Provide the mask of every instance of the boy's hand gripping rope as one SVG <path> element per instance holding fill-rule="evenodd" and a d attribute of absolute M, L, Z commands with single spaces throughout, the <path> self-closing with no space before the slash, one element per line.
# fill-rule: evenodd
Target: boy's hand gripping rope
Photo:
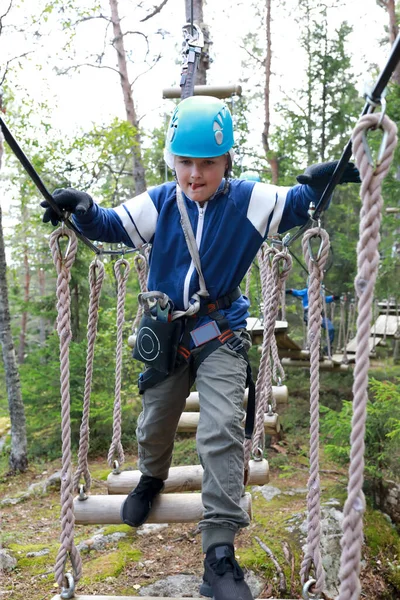
<path fill-rule="evenodd" d="M 113 415 L 113 436 L 107 459 L 110 468 L 115 466 L 118 471 L 118 467 L 124 463 L 124 453 L 121 441 L 121 383 L 122 361 L 123 339 L 124 311 L 126 292 L 126 286 L 130 268 L 129 262 L 125 259 L 121 258 L 114 264 L 114 272 L 116 277 L 118 293 L 117 294 L 117 333 L 116 356 L 115 387 L 114 412 Z M 113 460 L 116 453 L 118 457 L 118 466 Z"/>
<path fill-rule="evenodd" d="M 366 416 L 369 360 L 369 340 L 372 314 L 373 293 L 380 259 L 378 248 L 380 237 L 379 233 L 383 203 L 381 192 L 382 182 L 389 169 L 397 142 L 397 127 L 388 117 L 377 114 L 367 114 L 360 119 L 354 130 L 352 138 L 354 156 L 361 175 L 362 182 L 360 193 L 362 201 L 362 207 L 360 215 L 360 235 L 357 248 L 358 268 L 355 284 L 358 300 L 357 343 L 353 390 L 353 410 L 348 491 L 348 497 L 344 507 L 343 531 L 340 576 L 340 586 L 338 600 L 358 600 L 360 595 L 360 583 L 359 579 L 362 543 L 363 539 L 363 513 L 365 509 L 365 501 L 362 489 L 364 466 L 364 443 Z M 366 138 L 368 130 L 381 128 L 385 134 L 376 165 L 373 162 Z"/>
<path fill-rule="evenodd" d="M 62 597 L 69 598 L 73 597 L 74 583 L 81 577 L 82 567 L 80 554 L 74 544 L 74 526 L 75 520 L 73 510 L 71 460 L 70 393 L 69 345 L 71 340 L 70 295 L 69 284 L 71 275 L 70 270 L 74 262 L 77 250 L 77 239 L 73 231 L 61 226 L 50 235 L 50 246 L 54 263 L 57 271 L 57 330 L 60 341 L 60 367 L 61 401 L 62 462 L 61 477 L 61 534 L 60 539 L 61 545 L 56 559 L 55 574 L 58 585 L 63 588 Z M 68 238 L 68 246 L 63 256 L 60 246 L 60 240 L 63 236 Z M 65 574 L 65 566 L 69 555 L 74 575 Z"/>
<path fill-rule="evenodd" d="M 308 589 L 318 598 L 324 587 L 324 575 L 320 550 L 320 491 L 319 468 L 319 367 L 321 332 L 322 305 L 321 288 L 324 272 L 324 268 L 329 255 L 329 237 L 326 231 L 317 226 L 305 232 L 302 243 L 304 255 L 310 276 L 308 291 L 309 299 L 308 344 L 310 352 L 310 474 L 308 482 L 308 496 L 307 500 L 308 510 L 307 547 L 300 571 L 301 581 L 304 587 L 308 586 L 307 594 L 303 596 L 309 598 Z M 312 249 L 311 242 L 314 237 L 320 239 L 320 245 L 316 257 Z M 311 569 L 313 569 L 315 580 L 311 579 Z"/>

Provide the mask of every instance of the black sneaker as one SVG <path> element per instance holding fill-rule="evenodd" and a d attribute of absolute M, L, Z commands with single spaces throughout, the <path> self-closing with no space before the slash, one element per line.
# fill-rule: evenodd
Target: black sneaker
<path fill-rule="evenodd" d="M 208 549 L 204 563 L 204 570 L 203 583 L 200 589 L 200 593 L 216 600 L 254 600 L 249 588 L 244 579 L 244 574 L 235 558 L 233 545 L 229 544 L 221 545 L 215 544 Z"/>
<path fill-rule="evenodd" d="M 162 490 L 164 486 L 163 480 L 144 475 L 142 475 L 136 488 L 130 492 L 123 504 L 122 504 L 120 512 L 121 520 L 126 524 L 132 527 L 138 527 L 146 521 L 151 510 L 154 499 Z"/>

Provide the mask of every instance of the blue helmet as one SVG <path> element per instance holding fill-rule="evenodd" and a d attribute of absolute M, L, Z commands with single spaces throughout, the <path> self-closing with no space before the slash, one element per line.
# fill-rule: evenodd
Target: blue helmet
<path fill-rule="evenodd" d="M 209 96 L 192 96 L 185 99 L 178 104 L 171 118 L 168 128 L 166 139 L 165 156 L 167 163 L 171 167 L 168 155 L 175 155 L 193 158 L 204 158 L 220 156 L 228 153 L 234 143 L 232 118 L 229 110 L 225 103 L 219 99 Z"/>
<path fill-rule="evenodd" d="M 245 180 L 252 181 L 260 182 L 261 181 L 260 177 L 258 173 L 254 171 L 245 171 L 241 173 L 239 179 Z"/>

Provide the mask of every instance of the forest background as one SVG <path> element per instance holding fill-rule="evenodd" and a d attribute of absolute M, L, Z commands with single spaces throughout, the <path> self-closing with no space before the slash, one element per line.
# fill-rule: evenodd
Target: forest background
<path fill-rule="evenodd" d="M 147 188 L 172 178 L 162 159 L 166 121 L 175 101 L 162 101 L 162 88 L 180 84 L 180 29 L 190 16 L 190 1 L 166 0 L 159 3 L 110 0 L 106 2 L 67 0 L 20 2 L 2 0 L 0 8 L 1 107 L 4 119 L 50 191 L 66 185 L 89 191 L 103 206 L 113 207 Z M 393 0 L 367 0 L 352 13 L 345 2 L 330 1 L 323 4 L 314 0 L 285 0 L 275 3 L 215 3 L 194 1 L 194 15 L 205 33 L 206 44 L 197 79 L 197 83 L 241 84 L 244 94 L 228 100 L 234 116 L 236 133 L 234 176 L 246 169 L 257 170 L 263 181 L 292 186 L 306 165 L 339 158 L 363 105 L 363 83 L 375 81 L 398 31 L 398 8 Z M 2 448 L 2 458 L 14 471 L 26 469 L 29 460 L 47 460 L 60 455 L 58 338 L 55 329 L 55 273 L 48 246 L 51 227 L 42 224 L 41 196 L 6 144 L 1 170 L 1 206 L 4 214 L 0 258 L 2 344 L 5 368 L 0 389 L 0 418 L 11 419 L 11 431 Z M 116 312 L 116 287 L 112 269 L 115 258 L 104 258 L 107 280 L 102 295 L 93 379 L 91 417 L 91 454 L 105 452 L 111 439 L 115 362 Z M 333 250 L 325 285 L 336 294 L 353 295 L 360 201 L 355 186 L 338 187 L 326 219 Z M 72 275 L 71 413 L 73 446 L 77 446 L 85 372 L 86 326 L 89 293 L 87 273 L 92 254 L 81 244 Z M 385 215 L 382 223 L 381 262 L 376 293 L 378 298 L 398 297 L 399 263 L 399 222 L 396 214 Z M 134 430 L 139 407 L 135 383 L 140 367 L 132 361 L 129 346 L 124 346 L 122 398 L 124 447 L 135 448 Z M 399 150 L 392 169 L 384 184 L 385 207 L 399 206 Z M 398 123 L 400 115 L 400 79 L 397 70 L 387 92 L 387 113 Z M 137 310 L 138 281 L 133 275 L 128 282 L 125 331 L 127 337 Z M 252 315 L 260 316 L 260 283 L 255 269 L 251 283 Z M 297 264 L 288 285 L 303 288 L 306 278 L 305 270 Z M 293 304 L 287 312 L 293 328 L 301 327 L 301 310 Z M 400 424 L 394 419 L 389 443 L 398 436 Z M 300 242 L 292 250 L 300 257 Z M 372 147 L 380 144 L 379 138 L 370 140 Z"/>

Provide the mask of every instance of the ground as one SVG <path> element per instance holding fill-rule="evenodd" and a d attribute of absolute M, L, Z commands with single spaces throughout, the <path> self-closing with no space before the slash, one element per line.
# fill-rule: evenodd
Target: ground
<path fill-rule="evenodd" d="M 172 574 L 193 574 L 200 577 L 202 573 L 201 541 L 194 525 L 172 525 L 152 535 L 139 536 L 136 531 L 125 526 L 106 527 L 106 532 L 126 531 L 129 535 L 100 552 L 83 553 L 83 576 L 79 584 L 79 592 L 94 595 L 136 595 L 141 587 Z M 15 506 L 7 506 L 2 509 L 2 545 L 18 559 L 17 569 L 3 575 L 1 598 L 16 600 L 48 600 L 58 591 L 54 581 L 53 566 L 59 545 L 59 492 L 51 491 L 44 495 L 36 495 Z M 252 525 L 237 537 L 237 553 L 243 566 L 251 569 L 266 582 L 260 598 L 300 598 L 300 587 L 298 575 L 301 557 L 296 543 L 283 530 L 286 520 L 294 514 L 303 512 L 306 507 L 305 495 L 294 495 L 284 500 L 275 499 L 267 505 L 255 498 L 253 502 L 254 515 Z M 294 452 L 290 459 L 290 468 L 272 467 L 270 484 L 282 488 L 306 488 L 308 474 L 303 450 L 290 448 L 282 441 L 269 451 L 272 464 L 286 463 L 287 454 Z M 29 484 L 44 480 L 60 468 L 59 461 L 47 464 L 31 465 L 26 473 L 15 476 L 3 476 L 0 482 L 0 498 L 13 497 L 27 490 Z M 400 597 L 388 584 L 375 559 L 366 563 L 362 572 L 363 589 L 368 589 L 368 600 L 388 600 Z M 330 498 L 334 492 L 343 493 L 346 473 L 328 467 L 322 475 L 323 494 Z M 90 469 L 94 479 L 92 493 L 97 494 L 106 492 L 105 478 L 108 468 L 104 460 L 90 462 Z M 286 594 L 279 596 L 276 568 L 255 539 L 257 535 L 273 552 L 278 562 L 285 572 L 288 590 Z M 76 526 L 76 543 L 90 539 L 100 526 Z M 27 557 L 27 553 L 49 548 L 50 553 L 39 557 Z M 126 465 L 135 465 L 135 457 L 127 456 Z"/>

